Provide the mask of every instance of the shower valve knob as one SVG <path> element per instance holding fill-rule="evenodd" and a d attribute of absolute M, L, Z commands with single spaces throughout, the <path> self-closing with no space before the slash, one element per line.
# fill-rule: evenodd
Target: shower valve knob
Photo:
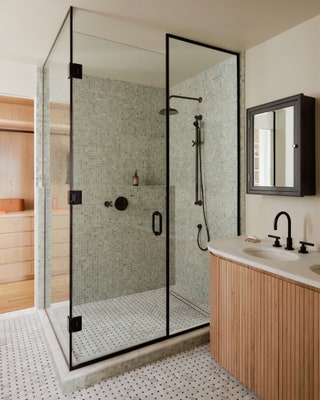
<path fill-rule="evenodd" d="M 109 207 L 113 207 L 112 202 L 113 201 L 105 201 L 104 205 L 106 205 L 104 206 L 108 208 Z"/>

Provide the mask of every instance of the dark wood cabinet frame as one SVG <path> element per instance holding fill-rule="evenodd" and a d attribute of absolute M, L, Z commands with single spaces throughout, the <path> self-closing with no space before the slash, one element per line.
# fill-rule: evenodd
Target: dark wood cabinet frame
<path fill-rule="evenodd" d="M 315 98 L 307 96 L 303 94 L 299 94 L 247 109 L 247 194 L 257 194 L 289 196 L 296 196 L 315 195 Z M 292 187 L 262 186 L 254 185 L 254 115 L 289 107 L 294 106 L 294 184 Z"/>

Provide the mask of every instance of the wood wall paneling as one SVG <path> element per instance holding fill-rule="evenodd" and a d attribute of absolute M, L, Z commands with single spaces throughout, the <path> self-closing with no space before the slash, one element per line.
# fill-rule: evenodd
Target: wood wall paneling
<path fill-rule="evenodd" d="M 0 199 L 17 198 L 25 199 L 25 210 L 32 210 L 34 206 L 34 102 L 30 99 L 26 99 L 0 96 Z M 0 312 L 7 312 L 34 306 L 34 226 L 34 218 L 25 216 L 22 212 L 20 217 L 14 218 L 0 217 Z"/>
<path fill-rule="evenodd" d="M 34 179 L 33 181 L 34 171 L 33 167 L 34 163 L 34 143 L 33 136 L 25 133 L 11 132 L 0 132 L 0 198 L 21 198 L 25 199 L 25 209 L 29 210 L 34 208 Z"/>
<path fill-rule="evenodd" d="M 0 129 L 13 129 L 34 132 L 34 103 L 32 99 L 17 98 L 5 96 L 0 96 Z"/>

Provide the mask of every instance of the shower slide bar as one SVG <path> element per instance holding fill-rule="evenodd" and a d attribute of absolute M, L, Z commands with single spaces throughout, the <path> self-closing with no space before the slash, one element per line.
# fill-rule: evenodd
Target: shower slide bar
<path fill-rule="evenodd" d="M 195 120 L 194 124 L 195 128 L 195 141 L 192 141 L 192 146 L 196 148 L 195 161 L 195 203 L 193 204 L 201 206 L 202 205 L 202 201 L 199 197 L 199 172 L 200 174 L 200 179 L 202 179 L 201 172 L 201 154 L 200 145 L 202 144 L 201 137 L 201 129 L 200 124 L 201 126 L 202 115 L 195 115 Z"/>

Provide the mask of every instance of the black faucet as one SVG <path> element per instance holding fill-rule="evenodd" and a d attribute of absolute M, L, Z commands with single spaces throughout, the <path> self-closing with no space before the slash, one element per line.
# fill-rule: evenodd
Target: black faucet
<path fill-rule="evenodd" d="M 280 211 L 276 216 L 274 220 L 274 230 L 277 230 L 277 226 L 278 220 L 281 215 L 285 215 L 287 217 L 288 223 L 288 231 L 287 244 L 285 248 L 287 250 L 294 250 L 293 246 L 292 246 L 291 227 L 291 219 L 288 213 L 284 211 Z"/>

